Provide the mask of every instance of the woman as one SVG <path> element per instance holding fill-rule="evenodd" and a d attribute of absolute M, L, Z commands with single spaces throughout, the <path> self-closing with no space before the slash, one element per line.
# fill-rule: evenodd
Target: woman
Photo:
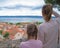
<path fill-rule="evenodd" d="M 23 41 L 20 45 L 20 48 L 42 48 L 42 42 L 39 40 L 37 40 L 37 35 L 38 31 L 36 25 L 34 24 L 29 24 L 28 26 L 27 24 L 27 29 L 28 41 L 24 42 Z"/>
<path fill-rule="evenodd" d="M 58 24 L 58 48 L 60 48 L 60 16 L 57 12 L 53 11 L 53 15 L 55 15 L 56 19 L 55 20 Z"/>
<path fill-rule="evenodd" d="M 43 43 L 44 48 L 57 48 L 58 42 L 58 25 L 55 19 L 54 21 L 51 17 L 53 12 L 52 7 L 52 5 L 48 4 L 46 5 L 44 5 L 42 9 L 43 20 L 44 18 L 45 22 L 44 22 L 39 26 L 38 33 L 38 39 L 40 39 Z"/>

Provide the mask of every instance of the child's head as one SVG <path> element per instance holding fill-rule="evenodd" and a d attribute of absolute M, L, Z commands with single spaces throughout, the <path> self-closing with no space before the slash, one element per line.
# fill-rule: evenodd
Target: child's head
<path fill-rule="evenodd" d="M 28 24 L 27 27 L 27 31 L 28 39 L 32 38 L 30 37 L 37 39 L 37 34 L 38 30 L 36 25 L 34 24 Z"/>
<path fill-rule="evenodd" d="M 52 12 L 52 5 L 50 4 L 46 4 L 48 5 L 44 5 L 42 9 L 42 13 L 43 17 L 45 20 L 46 21 L 48 22 L 51 18 Z"/>

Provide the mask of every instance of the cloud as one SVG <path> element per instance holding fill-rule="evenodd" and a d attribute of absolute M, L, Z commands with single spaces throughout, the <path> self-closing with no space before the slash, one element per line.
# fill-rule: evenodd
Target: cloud
<path fill-rule="evenodd" d="M 17 5 L 13 6 L 8 6 L 0 7 L 0 9 L 15 9 L 26 8 L 30 8 L 31 9 L 35 7 L 31 6 L 26 6 L 20 5 Z"/>
<path fill-rule="evenodd" d="M 2 3 L 4 4 L 1 5 L 1 2 L 0 5 L 1 6 L 12 6 L 16 5 L 16 4 L 28 6 L 39 6 L 45 4 L 43 0 L 5 0 L 7 1 Z"/>
<path fill-rule="evenodd" d="M 14 16 L 21 15 L 19 16 L 24 15 L 37 15 L 37 16 L 41 15 L 41 9 L 39 10 L 33 10 L 35 11 L 24 8 L 22 10 L 22 8 L 19 10 L 2 10 L 0 11 L 0 15 L 1 15 L 5 16 L 3 15 L 10 16 Z"/>
<path fill-rule="evenodd" d="M 0 15 L 42 15 L 40 14 L 41 10 L 41 7 L 45 4 L 44 1 L 45 0 L 1 0 L 3 1 L 0 0 L 1 4 L 0 2 Z"/>
<path fill-rule="evenodd" d="M 41 6 L 26 6 L 20 5 L 17 5 L 13 6 L 8 6 L 0 7 L 0 10 L 9 9 L 14 9 L 12 10 L 17 9 L 17 10 L 23 8 L 27 8 L 33 10 L 41 9 L 43 7 Z"/>

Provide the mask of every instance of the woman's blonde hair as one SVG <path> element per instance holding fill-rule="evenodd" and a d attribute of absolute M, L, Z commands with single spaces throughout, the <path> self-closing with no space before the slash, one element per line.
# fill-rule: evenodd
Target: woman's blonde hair
<path fill-rule="evenodd" d="M 52 5 L 50 4 L 46 4 L 48 5 L 44 5 L 42 9 L 42 14 L 43 14 L 47 15 L 45 16 L 46 18 L 47 23 L 51 18 L 52 12 Z"/>

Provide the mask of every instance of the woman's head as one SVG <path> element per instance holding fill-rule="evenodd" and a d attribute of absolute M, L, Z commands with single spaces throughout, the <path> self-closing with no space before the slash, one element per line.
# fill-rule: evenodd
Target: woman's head
<path fill-rule="evenodd" d="M 50 4 L 46 4 L 48 5 L 44 5 L 42 9 L 42 13 L 43 17 L 47 23 L 51 18 L 52 12 L 52 5 Z"/>
<path fill-rule="evenodd" d="M 37 38 L 37 34 L 38 30 L 36 25 L 34 24 L 28 24 L 27 27 L 27 31 L 28 39 L 30 39 L 30 37 L 34 38 L 34 36 L 36 40 Z"/>

